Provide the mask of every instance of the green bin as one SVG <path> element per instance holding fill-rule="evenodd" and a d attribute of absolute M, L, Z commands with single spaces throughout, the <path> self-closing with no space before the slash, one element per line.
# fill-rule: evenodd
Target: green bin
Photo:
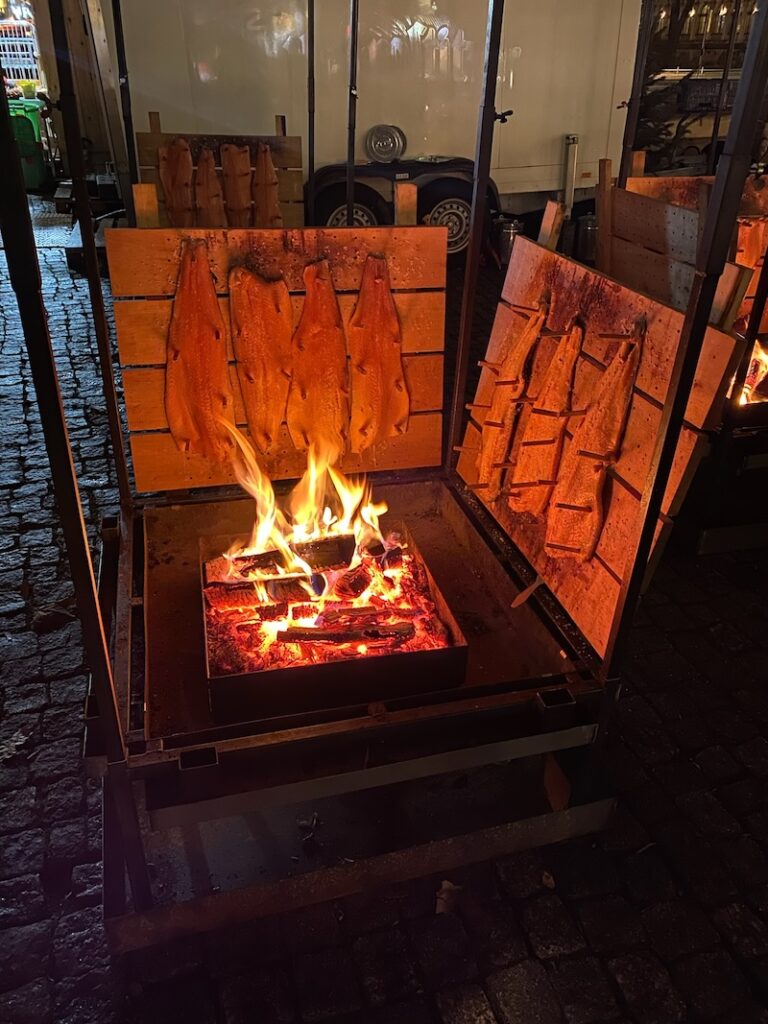
<path fill-rule="evenodd" d="M 47 179 L 47 171 L 42 144 L 40 110 L 43 106 L 42 100 L 12 99 L 9 103 L 15 138 L 21 155 L 24 178 L 27 189 L 39 189 Z"/>

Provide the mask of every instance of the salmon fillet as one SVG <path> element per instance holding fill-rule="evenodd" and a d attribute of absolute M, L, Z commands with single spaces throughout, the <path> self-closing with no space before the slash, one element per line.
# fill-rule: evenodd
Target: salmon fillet
<path fill-rule="evenodd" d="M 551 557 L 575 557 L 582 561 L 589 560 L 593 555 L 599 540 L 604 520 L 603 491 L 608 466 L 618 460 L 640 353 L 640 343 L 624 342 L 602 377 L 592 404 L 578 427 L 564 456 L 548 514 L 545 547 Z"/>
<path fill-rule="evenodd" d="M 269 452 L 277 439 L 285 414 L 291 375 L 291 338 L 293 326 L 290 297 L 287 286 L 282 279 L 269 281 L 243 267 L 232 269 L 229 276 L 230 310 L 233 342 L 238 374 L 252 440 L 263 453 Z"/>
<path fill-rule="evenodd" d="M 197 223 L 198 227 L 215 228 L 227 227 L 227 221 L 221 181 L 215 166 L 215 158 L 210 148 L 204 147 L 199 154 L 195 177 L 195 200 L 197 212 Z"/>
<path fill-rule="evenodd" d="M 561 339 L 545 375 L 540 391 L 526 420 L 508 485 L 510 509 L 515 512 L 526 512 L 538 518 L 543 514 L 549 501 L 557 474 L 564 438 L 577 359 L 581 350 L 584 332 L 580 325 L 574 324 L 567 335 Z M 524 484 L 517 490 L 515 484 Z"/>
<path fill-rule="evenodd" d="M 347 331 L 351 368 L 351 417 L 350 440 L 352 452 L 359 453 L 388 438 L 406 432 L 410 407 L 410 403 L 402 362 L 400 322 L 391 291 L 386 257 L 371 255 L 366 260 L 358 300 Z"/>
<path fill-rule="evenodd" d="M 208 262 L 206 242 L 202 240 L 187 240 L 182 243 L 181 259 L 168 336 L 166 368 L 165 407 L 172 436 L 181 451 L 200 454 L 215 462 L 226 461 L 232 445 L 225 427 L 219 422 L 223 418 L 234 425 L 233 402 L 228 371 L 225 327 Z"/>
<path fill-rule="evenodd" d="M 258 228 L 280 228 L 284 225 L 279 200 L 279 184 L 277 174 L 273 162 L 269 145 L 259 142 L 252 184 L 252 195 L 254 202 L 254 226 Z"/>
<path fill-rule="evenodd" d="M 327 259 L 307 265 L 304 271 L 306 292 L 300 321 L 292 340 L 292 377 L 288 400 L 287 423 L 294 446 L 300 450 L 315 445 L 334 463 L 346 448 L 349 425 L 349 387 L 344 329 Z"/>
<path fill-rule="evenodd" d="M 164 194 L 168 219 L 172 227 L 194 227 L 193 178 L 193 165 L 191 151 L 185 138 L 175 138 L 169 145 L 159 147 L 159 174 Z"/>
<path fill-rule="evenodd" d="M 524 393 L 527 382 L 526 365 L 546 321 L 547 312 L 542 310 L 532 315 L 517 336 L 510 341 L 508 335 L 505 341 L 506 354 L 497 368 L 498 372 L 489 409 L 482 427 L 481 446 L 477 461 L 479 481 L 488 485 L 481 494 L 486 501 L 492 502 L 498 499 L 505 470 L 502 464 L 506 462 L 518 409 L 518 401 Z"/>
<path fill-rule="evenodd" d="M 224 194 L 226 205 L 228 223 L 230 227 L 243 228 L 251 225 L 251 177 L 250 154 L 248 146 L 239 146 L 226 143 L 221 146 L 221 156 Z"/>

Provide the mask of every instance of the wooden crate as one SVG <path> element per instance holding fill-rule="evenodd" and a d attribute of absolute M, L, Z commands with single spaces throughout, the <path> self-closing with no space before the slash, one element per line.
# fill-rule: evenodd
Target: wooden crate
<path fill-rule="evenodd" d="M 519 236 L 515 243 L 485 360 L 498 364 L 546 292 L 553 294 L 547 325 L 555 335 L 562 334 L 576 312 L 586 321 L 586 336 L 576 372 L 571 409 L 587 409 L 601 374 L 612 359 L 622 337 L 628 337 L 636 320 L 645 318 L 647 326 L 620 456 L 610 475 L 604 525 L 595 555 L 583 564 L 573 559 L 553 559 L 543 552 L 544 524 L 512 512 L 504 499 L 488 504 L 489 511 L 526 556 L 601 657 L 609 656 L 613 626 L 619 614 L 624 585 L 635 561 L 641 523 L 641 498 L 645 492 L 684 315 Z M 719 422 L 726 389 L 740 352 L 734 337 L 710 327 L 688 405 L 685 424 L 667 489 L 657 530 L 657 542 L 667 534 L 700 458 L 707 449 L 706 431 Z M 495 378 L 489 368 L 483 368 L 458 463 L 458 472 L 469 486 L 478 482 L 476 459 L 485 409 L 491 401 Z M 535 399 L 555 349 L 558 337 L 542 336 L 535 352 L 525 398 Z M 530 403 L 524 404 L 515 437 L 519 440 Z M 569 420 L 565 445 L 571 441 L 577 420 Z M 511 461 L 517 456 L 513 439 Z"/>
<path fill-rule="evenodd" d="M 220 146 L 227 143 L 239 146 L 249 146 L 252 167 L 254 165 L 258 143 L 269 145 L 278 180 L 280 205 L 284 228 L 302 227 L 304 223 L 304 204 L 301 136 L 284 135 L 284 118 L 276 117 L 276 128 L 283 130 L 283 134 L 252 136 L 218 135 L 181 132 L 168 133 L 162 130 L 159 112 L 149 112 L 150 131 L 136 133 L 137 157 L 141 184 L 133 188 L 138 227 L 168 226 L 163 191 L 159 176 L 159 146 L 170 144 L 176 137 L 184 137 L 189 144 L 195 169 L 201 148 L 208 147 L 213 153 L 220 172 Z"/>
<path fill-rule="evenodd" d="M 138 492 L 169 491 L 234 483 L 234 477 L 228 467 L 179 451 L 170 433 L 164 405 L 166 342 L 183 238 L 205 238 L 225 323 L 229 331 L 228 271 L 242 262 L 268 277 L 283 275 L 292 296 L 295 323 L 300 316 L 304 293 L 303 269 L 312 259 L 328 258 L 344 319 L 347 323 L 356 303 L 364 262 L 371 252 L 386 255 L 392 288 L 401 323 L 405 374 L 412 403 L 408 431 L 359 455 L 346 454 L 341 465 L 346 472 L 385 470 L 434 466 L 441 464 L 446 260 L 446 229 L 439 228 L 310 229 L 292 230 L 112 229 L 105 232 L 134 475 Z M 284 424 L 276 451 L 262 462 L 272 480 L 299 477 L 306 466 L 306 453 L 294 448 Z M 238 423 L 245 428 L 244 407 L 229 337 L 230 370 Z"/>
<path fill-rule="evenodd" d="M 598 226 L 597 268 L 634 290 L 681 310 L 686 308 L 694 277 L 697 250 L 709 194 L 708 179 L 630 178 L 626 189 L 614 187 L 611 177 L 611 161 L 600 161 L 600 178 L 597 196 Z M 742 315 L 745 296 L 753 274 L 737 257 L 736 262 L 727 263 L 719 283 L 712 310 L 711 322 L 725 330 L 730 330 L 738 316 Z M 646 191 L 630 189 L 630 182 L 674 182 L 683 180 L 688 183 L 685 189 L 668 186 L 669 196 L 683 196 L 687 203 L 679 204 L 660 189 L 654 194 L 650 186 Z"/>

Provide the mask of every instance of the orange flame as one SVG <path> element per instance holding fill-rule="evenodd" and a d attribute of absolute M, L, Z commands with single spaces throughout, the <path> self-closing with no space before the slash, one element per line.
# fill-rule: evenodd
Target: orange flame
<path fill-rule="evenodd" d="M 767 400 L 765 396 L 756 393 L 758 388 L 768 375 L 768 350 L 764 349 L 758 341 L 753 351 L 749 369 L 742 392 L 739 398 L 739 405 L 745 405 Z"/>

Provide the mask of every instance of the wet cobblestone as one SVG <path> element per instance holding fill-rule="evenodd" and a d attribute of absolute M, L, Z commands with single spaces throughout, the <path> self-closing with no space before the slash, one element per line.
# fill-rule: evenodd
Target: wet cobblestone
<path fill-rule="evenodd" d="M 765 594 L 768 554 L 761 552 L 693 559 L 667 554 L 638 616 L 626 672 L 628 686 L 604 753 L 606 773 L 621 795 L 616 824 L 603 836 L 503 858 L 494 864 L 447 876 L 460 888 L 451 914 L 435 914 L 440 878 L 431 878 L 120 958 L 110 957 L 100 917 L 100 829 L 97 788 L 85 777 L 81 761 L 83 709 L 87 682 L 66 559 L 56 519 L 48 467 L 13 298 L 0 251 L 0 411 L 4 428 L 0 495 L 0 1024 L 209 1024 L 323 1021 L 374 1024 L 667 1024 L 685 1020 L 732 1024 L 765 1022 L 768 997 L 768 629 Z M 58 240 L 40 250 L 43 282 L 90 538 L 95 543 L 101 516 L 115 510 L 115 488 L 85 283 L 69 274 Z M 482 283 L 481 315 L 487 328 L 498 280 L 490 273 Z"/>

